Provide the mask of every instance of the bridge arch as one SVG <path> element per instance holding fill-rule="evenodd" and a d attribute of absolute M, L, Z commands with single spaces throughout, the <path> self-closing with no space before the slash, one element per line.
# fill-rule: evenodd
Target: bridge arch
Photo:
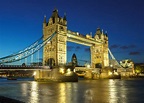
<path fill-rule="evenodd" d="M 55 62 L 54 58 L 49 58 L 49 60 L 48 58 L 46 62 L 45 60 L 45 64 L 50 67 L 51 67 L 55 66 Z"/>

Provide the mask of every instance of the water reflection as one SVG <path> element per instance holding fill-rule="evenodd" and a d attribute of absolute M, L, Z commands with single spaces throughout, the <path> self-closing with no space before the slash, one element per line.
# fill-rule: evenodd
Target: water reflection
<path fill-rule="evenodd" d="M 127 103 L 126 97 L 126 93 L 124 84 L 123 83 L 125 82 L 121 81 L 113 80 L 109 80 L 109 89 L 108 87 L 109 91 L 109 101 L 110 103 L 114 103 L 121 102 L 119 103 L 123 102 L 121 103 Z"/>
<path fill-rule="evenodd" d="M 64 83 L 60 83 L 59 86 L 59 96 L 58 101 L 61 103 L 66 103 L 66 98 L 67 94 L 65 93 L 67 93 L 66 89 L 66 85 Z"/>
<path fill-rule="evenodd" d="M 31 83 L 30 87 L 31 85 L 30 90 L 31 90 L 30 93 L 30 98 L 29 103 L 39 103 L 38 100 L 38 96 L 39 92 L 38 83 L 36 82 L 31 82 Z"/>
<path fill-rule="evenodd" d="M 59 89 L 58 90 L 59 92 L 58 99 L 57 103 L 73 103 L 73 101 L 77 101 L 77 83 L 60 83 L 58 86 Z"/>
<path fill-rule="evenodd" d="M 144 98 L 144 90 L 143 86 L 144 84 L 144 80 L 138 81 L 134 81 L 116 80 L 85 80 L 74 83 L 43 83 L 32 81 L 21 82 L 17 81 L 9 81 L 3 82 L 2 80 L 0 87 L 0 95 L 1 95 L 12 98 L 17 99 L 26 103 L 144 103 L 143 96 Z"/>
<path fill-rule="evenodd" d="M 93 99 L 93 91 L 91 89 L 87 89 L 89 90 L 86 90 L 84 95 L 85 101 L 85 103 L 92 103 Z"/>
<path fill-rule="evenodd" d="M 108 90 L 109 88 L 109 102 L 112 103 L 117 102 L 117 91 L 116 84 L 114 80 L 109 80 L 109 85 L 108 83 L 109 87 Z"/>
<path fill-rule="evenodd" d="M 23 97 L 27 96 L 27 91 L 28 87 L 26 83 L 23 83 L 21 86 L 22 96 L 25 96 Z"/>

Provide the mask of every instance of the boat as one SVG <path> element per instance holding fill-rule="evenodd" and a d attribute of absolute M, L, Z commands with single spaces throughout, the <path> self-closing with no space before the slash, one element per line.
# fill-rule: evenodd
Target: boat
<path fill-rule="evenodd" d="M 7 76 L 7 80 L 17 80 L 17 78 L 13 76 Z"/>
<path fill-rule="evenodd" d="M 77 71 L 75 72 L 78 76 L 79 77 L 84 77 L 85 76 L 85 72 L 83 71 Z"/>

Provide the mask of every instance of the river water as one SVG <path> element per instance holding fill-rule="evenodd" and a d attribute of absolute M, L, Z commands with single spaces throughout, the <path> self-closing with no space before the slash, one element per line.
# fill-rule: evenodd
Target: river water
<path fill-rule="evenodd" d="M 31 80 L 27 79 L 13 80 L 0 79 L 0 95 L 16 99 L 22 101 L 26 103 L 144 103 L 144 80 L 121 80 L 117 79 L 113 80 L 114 79 L 104 80 L 79 80 L 79 82 L 75 82 L 71 83 L 72 82 L 58 83 L 50 83 L 38 82 Z"/>

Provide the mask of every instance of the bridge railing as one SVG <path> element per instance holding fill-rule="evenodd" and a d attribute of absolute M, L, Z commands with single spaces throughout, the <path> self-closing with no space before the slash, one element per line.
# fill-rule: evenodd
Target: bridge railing
<path fill-rule="evenodd" d="M 19 65 L 0 65 L 0 69 L 24 69 L 22 70 L 29 69 L 42 69 L 40 70 L 45 69 L 49 69 L 49 70 L 51 69 L 47 66 L 33 66 L 29 65 L 25 66 Z"/>

